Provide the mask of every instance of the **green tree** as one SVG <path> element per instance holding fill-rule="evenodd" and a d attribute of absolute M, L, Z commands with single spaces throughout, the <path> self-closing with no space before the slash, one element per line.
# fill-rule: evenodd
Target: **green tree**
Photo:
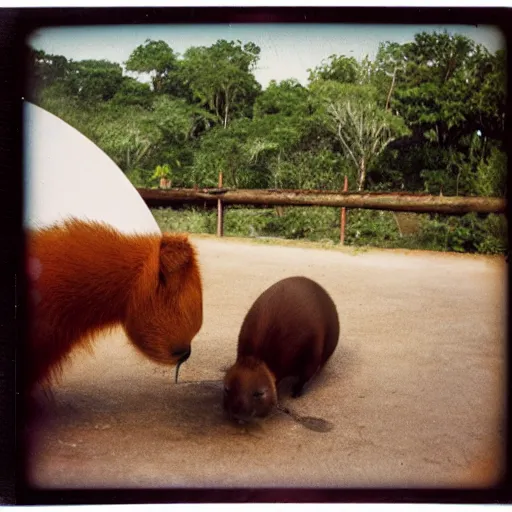
<path fill-rule="evenodd" d="M 481 130 L 484 140 L 493 139 L 502 144 L 505 131 L 506 94 L 507 78 L 506 74 L 507 66 L 505 50 L 499 50 L 492 54 L 482 47 L 477 47 L 468 67 L 466 79 L 471 92 L 468 109 L 472 115 L 468 116 L 471 120 L 473 127 Z"/>
<path fill-rule="evenodd" d="M 137 47 L 131 54 L 125 64 L 128 71 L 149 75 L 152 83 L 154 92 L 158 94 L 165 92 L 177 96 L 186 96 L 187 92 L 181 82 L 179 74 L 180 64 L 178 59 L 179 55 L 175 53 L 163 40 L 155 41 L 147 39 L 144 44 Z"/>
<path fill-rule="evenodd" d="M 70 72 L 66 80 L 69 85 L 70 92 L 84 102 L 88 102 L 107 101 L 113 98 L 120 88 L 123 82 L 123 75 L 121 65 L 105 60 L 83 60 L 76 62 L 70 62 Z"/>
<path fill-rule="evenodd" d="M 165 141 L 171 144 L 182 144 L 196 137 L 198 134 L 211 128 L 216 119 L 215 117 L 197 106 L 188 104 L 184 99 L 174 99 L 168 96 L 161 96 L 154 101 L 153 117 L 155 126 L 160 130 Z"/>
<path fill-rule="evenodd" d="M 326 176 L 325 166 L 320 170 L 316 165 L 326 161 L 314 156 L 318 151 L 332 151 L 332 137 L 318 112 L 318 107 L 310 91 L 295 80 L 284 80 L 278 84 L 273 80 L 255 101 L 254 116 L 249 128 L 249 137 L 247 144 L 265 150 L 256 152 L 260 168 L 259 172 L 268 176 L 267 181 L 268 185 L 277 188 L 310 187 L 314 182 L 320 189 L 320 176 Z M 316 164 L 311 167 L 305 165 L 305 161 Z M 301 153 L 305 158 L 300 158 Z"/>
<path fill-rule="evenodd" d="M 97 118 L 98 123 L 94 131 L 94 140 L 120 167 L 127 174 L 137 167 L 152 167 L 151 157 L 156 155 L 162 142 L 162 134 L 153 122 L 151 114 L 139 108 L 121 109 L 105 108 Z"/>
<path fill-rule="evenodd" d="M 272 79 L 267 87 L 257 98 L 254 105 L 254 118 L 260 118 L 269 115 L 281 114 L 287 116 L 299 116 L 310 115 L 312 112 L 312 106 L 309 100 L 309 91 L 304 87 L 295 79 L 289 79 L 278 83 Z"/>
<path fill-rule="evenodd" d="M 182 79 L 190 88 L 201 106 L 205 106 L 216 115 L 219 122 L 225 129 L 228 124 L 237 114 L 243 116 L 252 105 L 261 88 L 252 73 L 259 57 L 260 49 L 252 43 L 243 44 L 239 41 L 235 42 L 231 41 L 220 40 L 210 47 L 191 47 L 185 52 L 181 72 Z"/>
<path fill-rule="evenodd" d="M 431 189 L 433 184 L 447 194 L 474 193 L 471 184 L 480 160 L 488 160 L 492 146 L 500 145 L 504 133 L 505 95 L 504 54 L 499 52 L 493 56 L 482 46 L 463 36 L 444 33 L 423 33 L 415 35 L 415 41 L 394 49 L 396 54 L 403 54 L 405 68 L 396 87 L 396 93 L 391 103 L 412 129 L 413 136 L 408 142 L 425 156 L 437 147 L 441 167 L 431 167 L 425 160 L 420 173 L 425 178 L 425 187 Z M 477 132 L 482 137 L 476 148 L 475 143 Z M 431 147 L 427 153 L 421 147 Z"/>
<path fill-rule="evenodd" d="M 309 75 L 309 82 L 314 82 L 319 80 L 328 81 L 333 81 L 352 84 L 357 83 L 360 77 L 360 67 L 358 62 L 355 58 L 342 55 L 332 55 L 326 60 L 322 61 L 321 65 L 318 66 L 313 69 L 308 69 Z"/>
<path fill-rule="evenodd" d="M 385 99 L 385 109 L 390 110 L 393 97 L 396 87 L 403 79 L 407 61 L 405 53 L 408 44 L 402 45 L 397 43 L 388 41 L 384 43 L 380 43 L 375 60 L 373 64 L 370 83 L 372 83 L 377 89 L 381 98 Z"/>
<path fill-rule="evenodd" d="M 316 83 L 312 86 L 312 90 L 320 99 L 323 104 L 327 124 L 333 133 L 337 136 L 344 154 L 353 164 L 357 172 L 357 186 L 359 191 L 364 190 L 368 169 L 373 162 L 382 152 L 390 142 L 407 133 L 407 129 L 402 119 L 377 106 L 376 91 L 372 86 L 342 84 L 330 81 Z"/>
<path fill-rule="evenodd" d="M 247 139 L 247 125 L 245 121 L 236 121 L 226 128 L 219 126 L 211 130 L 202 137 L 200 144 L 194 156 L 194 179 L 209 186 L 217 186 L 219 172 L 223 172 L 225 185 L 231 187 L 245 187 L 250 177 L 246 170 L 250 158 L 244 145 Z"/>
<path fill-rule="evenodd" d="M 152 106 L 153 100 L 153 94 L 149 85 L 130 77 L 124 76 L 120 87 L 112 99 L 113 102 L 120 105 L 137 105 L 148 109 Z"/>
<path fill-rule="evenodd" d="M 415 35 L 415 41 L 400 48 L 395 47 L 394 54 L 402 54 L 406 63 L 402 82 L 397 86 L 394 107 L 412 128 L 444 147 L 457 144 L 461 137 L 471 134 L 478 128 L 470 119 L 474 114 L 471 100 L 474 90 L 472 75 L 476 72 L 475 64 L 480 60 L 476 57 L 484 51 L 472 41 L 463 36 L 444 33 L 423 33 Z"/>
<path fill-rule="evenodd" d="M 56 84 L 65 84 L 70 72 L 70 64 L 64 56 L 48 54 L 42 50 L 36 50 L 29 47 L 28 68 L 28 93 L 29 99 L 37 101 L 40 92 L 44 89 Z"/>

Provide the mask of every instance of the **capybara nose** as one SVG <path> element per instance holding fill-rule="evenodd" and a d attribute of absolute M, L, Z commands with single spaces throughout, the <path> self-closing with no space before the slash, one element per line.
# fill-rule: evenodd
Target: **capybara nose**
<path fill-rule="evenodd" d="M 185 362 L 190 356 L 191 352 L 191 347 L 186 347 L 188 348 L 182 348 L 172 351 L 172 356 L 178 358 L 178 361 L 181 363 Z"/>
<path fill-rule="evenodd" d="M 232 404 L 231 409 L 232 414 L 238 418 L 242 419 L 247 416 L 251 416 L 247 412 L 249 408 L 247 403 L 243 400 L 238 400 Z"/>

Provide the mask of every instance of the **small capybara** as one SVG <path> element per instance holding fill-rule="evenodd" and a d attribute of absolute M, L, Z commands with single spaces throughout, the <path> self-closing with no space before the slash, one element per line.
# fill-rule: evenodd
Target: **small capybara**
<path fill-rule="evenodd" d="M 277 404 L 277 386 L 284 378 L 295 377 L 296 381 L 292 389 L 292 396 L 297 397 L 301 395 L 305 386 L 317 372 L 321 370 L 336 348 L 339 335 L 339 320 L 335 305 L 328 293 L 317 283 L 306 277 L 290 277 L 277 282 L 261 294 L 249 310 L 243 322 L 239 336 L 236 362 L 227 372 L 224 379 L 224 410 L 233 420 L 248 421 L 253 418 L 266 416 Z"/>
<path fill-rule="evenodd" d="M 30 326 L 26 358 L 25 380 L 29 388 L 38 383 L 49 383 L 62 369 L 62 364 L 77 345 L 88 345 L 96 333 L 116 325 L 122 325 L 128 337 L 140 351 L 154 361 L 172 365 L 184 360 L 190 355 L 191 342 L 202 326 L 203 315 L 201 274 L 195 252 L 186 235 L 169 234 L 157 235 L 126 235 L 103 223 L 82 221 L 73 218 L 46 228 L 30 231 L 27 238 Z"/>

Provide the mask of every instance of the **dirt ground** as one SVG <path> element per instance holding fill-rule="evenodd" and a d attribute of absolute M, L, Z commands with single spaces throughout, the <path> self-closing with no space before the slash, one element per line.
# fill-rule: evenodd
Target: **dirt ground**
<path fill-rule="evenodd" d="M 506 263 L 500 258 L 448 255 L 423 252 L 389 251 L 354 252 L 262 244 L 193 236 L 201 258 L 204 283 L 204 325 L 192 346 L 192 357 L 181 367 L 179 384 L 174 384 L 174 369 L 163 367 L 142 358 L 119 330 L 98 340 L 93 354 L 79 351 L 50 399 L 40 398 L 44 413 L 30 428 L 30 479 L 39 487 L 244 487 L 350 487 L 357 486 L 402 487 L 487 485 L 498 475 L 505 389 Z M 341 324 L 340 343 L 330 362 L 301 398 L 281 400 L 298 416 L 317 418 L 307 422 L 279 413 L 249 428 L 229 423 L 221 412 L 221 380 L 226 367 L 234 361 L 238 331 L 247 309 L 261 292 L 276 281 L 290 275 L 307 275 L 326 287 L 337 305 Z"/>

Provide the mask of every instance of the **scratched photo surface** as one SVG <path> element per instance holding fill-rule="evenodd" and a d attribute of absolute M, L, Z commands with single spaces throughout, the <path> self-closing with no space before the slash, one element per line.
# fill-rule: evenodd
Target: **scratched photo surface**
<path fill-rule="evenodd" d="M 31 88 L 26 97 L 26 168 L 29 300 L 38 328 L 33 327 L 27 373 L 32 412 L 25 428 L 28 483 L 37 489 L 217 487 L 434 488 L 488 487 L 498 482 L 504 468 L 506 380 L 506 226 L 500 207 L 506 181 L 506 159 L 503 147 L 506 69 L 504 36 L 492 26 L 222 24 L 216 25 L 149 25 L 53 28 L 35 31 L 28 40 Z M 455 216 L 445 211 L 342 208 L 321 201 L 322 191 L 343 192 L 404 193 L 425 194 L 451 206 L 448 198 L 475 196 L 488 199 L 481 210 Z M 327 292 L 335 308 L 331 315 L 315 290 L 279 292 L 245 328 L 246 345 L 271 339 L 263 351 L 272 372 L 247 364 L 236 379 L 224 379 L 237 359 L 237 344 L 245 317 L 260 295 L 280 280 L 295 276 L 310 278 Z M 296 398 L 291 378 L 275 383 L 273 377 L 288 364 L 310 379 Z M 314 206 L 304 206 L 278 190 L 310 191 Z M 332 355 L 320 365 L 328 333 L 336 333 Z M 271 405 L 262 418 L 256 415 L 265 400 Z"/>

